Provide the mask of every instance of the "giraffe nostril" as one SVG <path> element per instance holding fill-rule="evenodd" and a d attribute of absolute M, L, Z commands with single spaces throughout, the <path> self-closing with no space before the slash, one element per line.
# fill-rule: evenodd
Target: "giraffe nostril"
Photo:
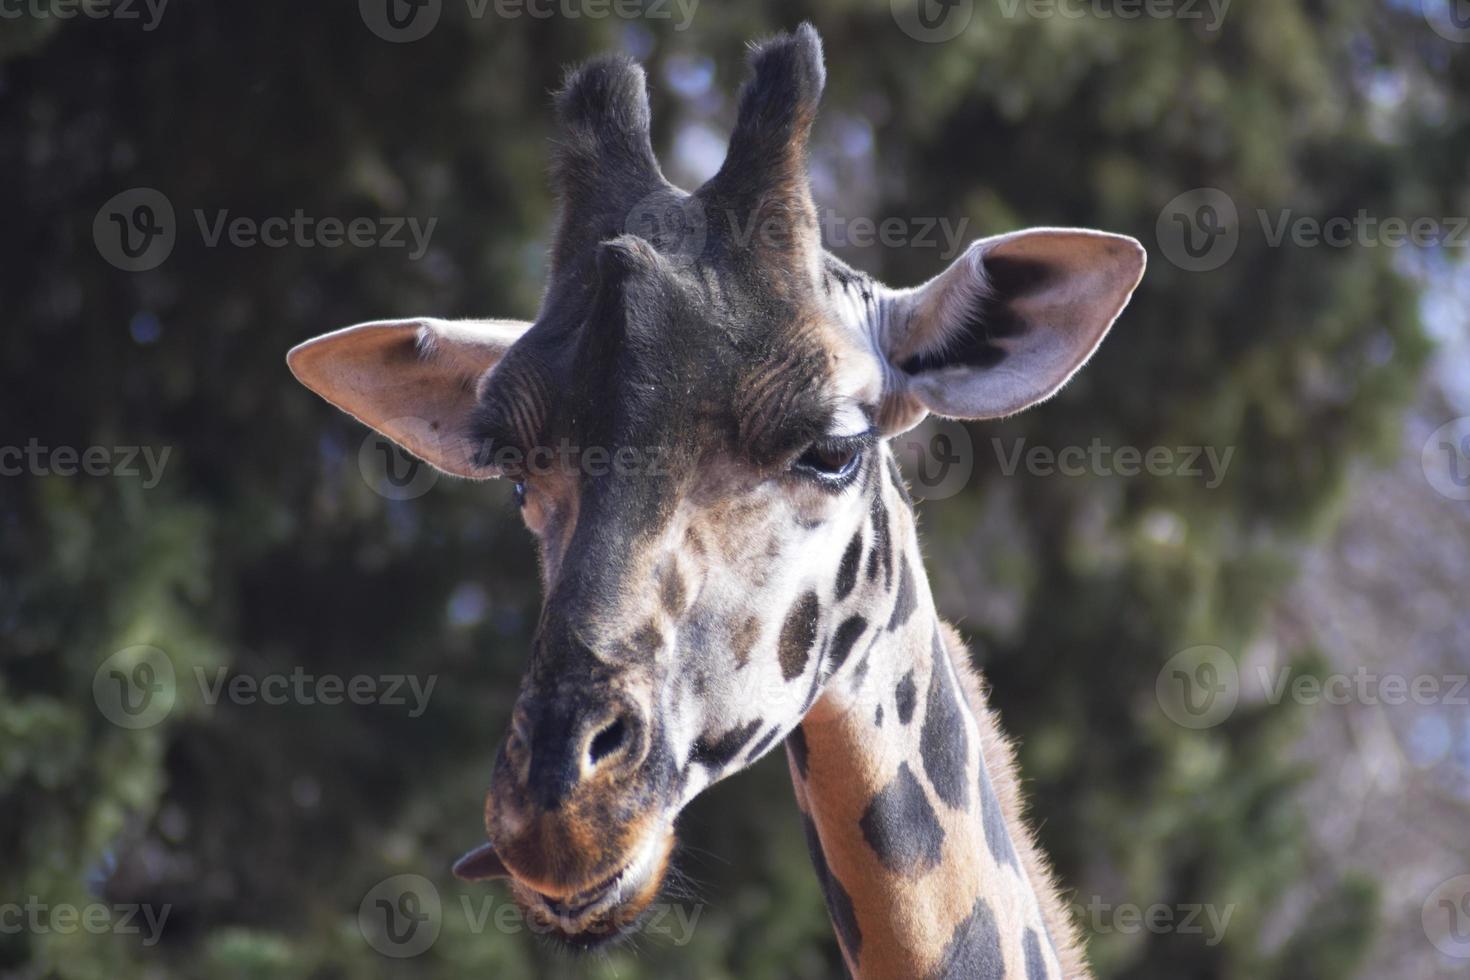
<path fill-rule="evenodd" d="M 589 770 L 594 769 L 605 759 L 617 753 L 628 741 L 628 727 L 622 717 L 614 720 L 598 731 L 589 744 L 587 760 Z"/>

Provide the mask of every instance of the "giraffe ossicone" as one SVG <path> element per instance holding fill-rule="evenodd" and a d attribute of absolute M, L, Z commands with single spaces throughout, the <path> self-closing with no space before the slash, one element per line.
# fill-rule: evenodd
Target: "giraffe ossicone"
<path fill-rule="evenodd" d="M 662 887 L 680 810 L 704 788 L 785 744 L 801 820 L 847 967 L 856 977 L 1079 977 L 1087 973 L 1073 927 L 1023 819 L 1012 753 L 991 717 L 957 636 L 938 620 L 918 546 L 912 507 L 887 441 L 932 413 L 965 420 L 1009 415 L 1054 394 L 1091 355 L 1139 283 L 1146 259 L 1136 240 L 1089 230 L 1039 229 L 980 240 L 933 280 L 916 288 L 891 289 L 835 259 L 821 244 L 806 172 L 807 142 L 826 77 L 819 37 L 808 24 L 754 48 L 726 160 L 717 174 L 690 195 L 666 181 L 651 150 L 645 74 L 629 58 L 604 57 L 570 73 L 556 103 L 561 127 L 553 171 L 560 207 L 545 295 L 534 322 L 419 319 L 353 326 L 298 345 L 287 360 L 305 386 L 452 475 L 508 478 L 540 550 L 545 600 L 507 736 L 496 754 L 485 806 L 486 841 L 455 865 L 466 879 L 503 877 L 526 912 L 572 946 L 597 946 L 633 929 Z M 698 234 L 675 234 L 643 214 L 671 214 Z"/>

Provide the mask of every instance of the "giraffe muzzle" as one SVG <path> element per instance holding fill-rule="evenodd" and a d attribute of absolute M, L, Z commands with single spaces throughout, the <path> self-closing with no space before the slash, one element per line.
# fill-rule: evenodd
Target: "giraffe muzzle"
<path fill-rule="evenodd" d="M 492 844 L 483 844 L 466 853 L 453 866 L 454 875 L 469 882 L 504 878 L 509 881 L 512 895 L 535 931 L 552 936 L 573 947 L 587 949 L 610 943 L 632 931 L 658 894 L 675 838 L 670 829 L 666 828 L 642 841 L 627 864 L 611 875 L 573 894 L 553 897 L 518 879 L 500 858 Z"/>

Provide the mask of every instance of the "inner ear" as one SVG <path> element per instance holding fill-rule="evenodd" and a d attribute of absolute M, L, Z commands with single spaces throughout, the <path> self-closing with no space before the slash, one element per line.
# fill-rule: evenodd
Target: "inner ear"
<path fill-rule="evenodd" d="M 934 280 L 918 288 L 891 294 L 890 322 L 883 325 L 883 337 L 895 384 L 886 394 L 885 416 L 893 429 L 917 423 L 925 411 L 958 418 L 989 418 L 1013 414 L 1049 397 L 1059 390 L 1095 351 L 1141 279 L 1146 258 L 1141 246 L 1132 238 L 1085 230 L 1039 229 L 982 240 Z"/>
<path fill-rule="evenodd" d="M 483 478 L 497 475 L 479 459 L 470 425 L 480 382 L 530 326 L 526 322 L 506 320 L 447 321 L 432 317 L 409 320 L 378 321 L 345 328 L 302 343 L 288 352 L 287 363 L 297 379 L 318 395 L 441 470 L 464 477 Z"/>
<path fill-rule="evenodd" d="M 983 278 L 977 282 L 973 298 L 960 305 L 941 338 L 911 355 L 899 366 L 906 374 L 917 375 L 947 367 L 996 368 L 1009 354 L 1004 342 L 1020 338 L 1029 327 L 1021 309 L 1026 299 L 1054 284 L 1060 270 L 1035 260 L 1005 255 L 992 255 L 983 262 Z"/>

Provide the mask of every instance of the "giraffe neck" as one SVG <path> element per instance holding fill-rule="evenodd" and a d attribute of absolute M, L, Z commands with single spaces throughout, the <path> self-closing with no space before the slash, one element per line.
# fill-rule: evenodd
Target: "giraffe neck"
<path fill-rule="evenodd" d="M 1012 752 L 986 708 L 957 636 L 937 618 L 919 555 L 912 514 L 893 486 L 879 505 L 891 515 L 895 562 L 893 597 L 877 621 L 887 623 L 861 657 L 831 679 L 799 728 L 787 739 L 788 759 L 812 857 L 849 970 L 857 978 L 1073 978 L 1089 976 L 1069 919 L 1021 816 Z"/>

